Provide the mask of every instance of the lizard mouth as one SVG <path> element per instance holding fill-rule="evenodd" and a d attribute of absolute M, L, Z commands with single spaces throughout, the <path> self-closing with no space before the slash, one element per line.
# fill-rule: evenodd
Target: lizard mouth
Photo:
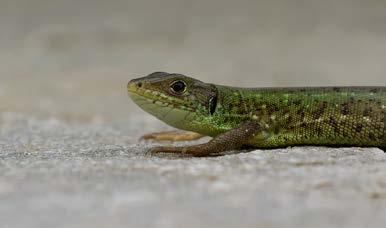
<path fill-rule="evenodd" d="M 160 108 L 167 108 L 178 109 L 186 111 L 193 112 L 195 111 L 195 109 L 184 104 L 183 100 L 175 98 L 172 96 L 153 90 L 147 89 L 142 86 L 143 85 L 139 86 L 138 83 L 130 82 L 128 85 L 128 92 L 130 96 L 135 103 L 142 108 L 145 108 L 142 106 L 152 104 L 152 106 L 156 106 Z"/>
<path fill-rule="evenodd" d="M 181 101 L 175 100 L 171 97 L 159 92 L 143 88 L 144 87 L 139 88 L 135 85 L 129 83 L 128 87 L 128 91 L 129 95 L 134 102 L 142 109 L 147 112 L 151 114 L 162 121 L 170 125 L 178 128 L 182 128 L 191 121 L 194 115 L 194 109 L 190 107 L 185 106 L 181 104 Z"/>

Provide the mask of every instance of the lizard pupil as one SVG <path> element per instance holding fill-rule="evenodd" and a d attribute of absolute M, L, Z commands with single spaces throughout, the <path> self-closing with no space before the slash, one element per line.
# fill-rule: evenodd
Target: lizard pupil
<path fill-rule="evenodd" d="M 176 81 L 172 83 L 171 88 L 173 92 L 180 94 L 184 92 L 185 92 L 186 88 L 186 84 L 182 81 Z"/>

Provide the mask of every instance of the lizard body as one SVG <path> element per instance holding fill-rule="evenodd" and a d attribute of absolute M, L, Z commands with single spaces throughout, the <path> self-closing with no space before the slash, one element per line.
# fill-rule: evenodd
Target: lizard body
<path fill-rule="evenodd" d="M 209 143 L 185 147 L 159 147 L 152 150 L 156 152 L 165 152 L 186 153 L 198 156 L 204 156 L 213 153 L 245 147 L 258 148 L 272 148 L 301 145 L 339 146 L 386 147 L 386 87 L 310 87 L 288 88 L 241 88 L 210 84 L 179 74 L 170 74 L 162 72 L 156 72 L 145 77 L 132 80 L 128 85 L 128 90 L 131 97 L 137 105 L 162 121 L 176 128 L 214 137 Z"/>

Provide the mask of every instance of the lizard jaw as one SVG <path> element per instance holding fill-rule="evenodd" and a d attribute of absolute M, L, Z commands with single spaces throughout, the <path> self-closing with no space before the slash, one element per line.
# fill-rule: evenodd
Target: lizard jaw
<path fill-rule="evenodd" d="M 138 86 L 138 83 L 130 82 L 129 81 L 128 88 L 128 92 L 131 98 L 136 97 L 135 99 L 138 99 L 138 96 L 142 97 L 148 101 L 157 105 L 161 108 L 162 107 L 167 107 L 184 110 L 186 111 L 193 112 L 195 111 L 195 109 L 191 107 L 184 105 L 184 103 L 179 100 L 175 99 L 160 92 L 154 90 L 148 89 Z M 137 105 L 141 106 L 141 103 Z"/>
<path fill-rule="evenodd" d="M 181 128 L 188 122 L 190 121 L 191 117 L 194 112 L 191 108 L 184 106 L 174 102 L 166 96 L 158 92 L 139 88 L 134 83 L 130 82 L 128 85 L 128 91 L 129 95 L 134 102 L 142 109 L 147 112 L 151 114 L 160 120 L 174 127 Z"/>

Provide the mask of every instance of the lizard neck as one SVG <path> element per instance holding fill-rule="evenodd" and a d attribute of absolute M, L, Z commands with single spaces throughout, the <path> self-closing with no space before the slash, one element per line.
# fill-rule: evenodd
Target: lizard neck
<path fill-rule="evenodd" d="M 217 89 L 216 105 L 212 113 L 208 115 L 207 111 L 201 112 L 195 112 L 193 120 L 189 122 L 185 122 L 185 130 L 195 131 L 201 134 L 207 135 L 212 137 L 230 130 L 234 128 L 245 121 L 250 119 L 250 116 L 246 113 L 242 111 L 243 103 L 242 105 L 243 100 L 239 97 L 241 91 L 246 89 L 240 88 L 230 87 L 211 84 Z"/>

